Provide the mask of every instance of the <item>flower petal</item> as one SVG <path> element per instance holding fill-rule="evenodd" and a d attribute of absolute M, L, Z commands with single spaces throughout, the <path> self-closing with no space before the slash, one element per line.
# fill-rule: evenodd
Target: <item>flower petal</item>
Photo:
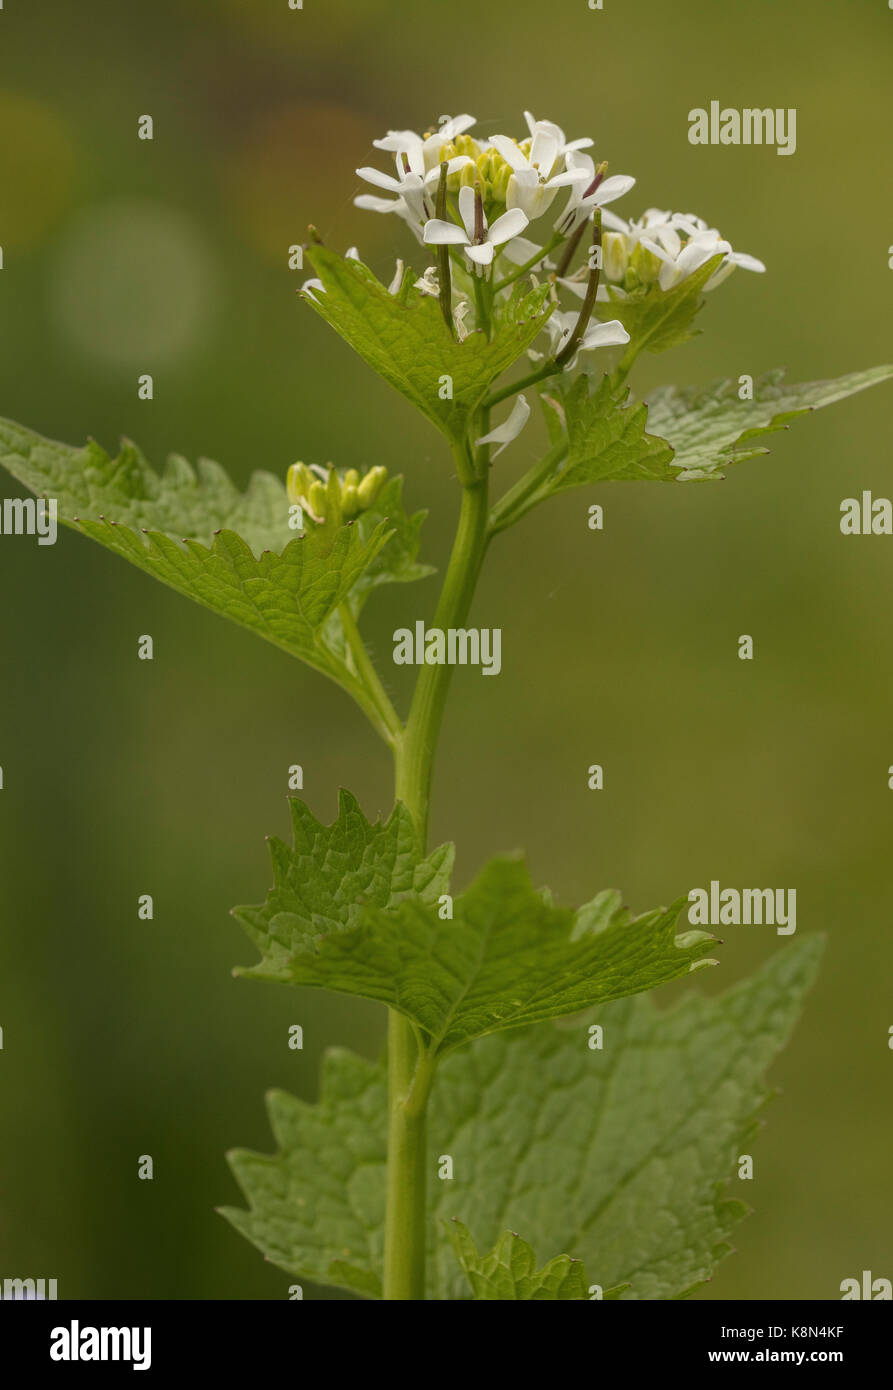
<path fill-rule="evenodd" d="M 491 242 L 487 241 L 477 245 L 466 245 L 465 250 L 466 254 L 471 260 L 480 265 L 488 265 L 493 261 L 495 253 L 494 245 Z"/>
<path fill-rule="evenodd" d="M 459 212 L 469 240 L 473 238 L 475 230 L 475 193 L 473 188 L 464 184 L 459 190 L 458 201 Z"/>
<path fill-rule="evenodd" d="M 487 240 L 495 245 L 501 244 L 520 234 L 529 225 L 529 218 L 518 206 L 508 210 L 494 221 L 487 233 Z"/>
<path fill-rule="evenodd" d="M 401 180 L 372 167 L 364 167 L 356 170 L 357 176 L 376 186 L 396 192 L 401 192 Z"/>
<path fill-rule="evenodd" d="M 475 441 L 475 445 L 492 444 L 497 444 L 501 446 L 494 451 L 494 458 L 511 442 L 519 435 L 526 424 L 531 412 L 525 396 L 521 394 L 517 398 L 509 416 L 505 422 L 488 433 Z"/>
<path fill-rule="evenodd" d="M 746 253 L 732 253 L 730 259 L 736 266 L 748 270 L 758 272 L 765 272 L 766 268 L 765 264 L 756 258 L 751 256 Z"/>
<path fill-rule="evenodd" d="M 424 243 L 429 244 L 465 244 L 468 238 L 462 228 L 453 223 L 438 219 L 431 219 L 424 226 Z"/>
<path fill-rule="evenodd" d="M 635 186 L 636 178 L 629 176 L 615 175 L 605 179 L 592 196 L 596 205 L 600 206 L 613 201 L 629 192 Z"/>
<path fill-rule="evenodd" d="M 531 164 L 521 151 L 514 141 L 507 137 L 500 135 L 495 135 L 491 137 L 490 143 L 498 152 L 514 171 L 530 169 Z"/>
<path fill-rule="evenodd" d="M 617 320 L 603 322 L 591 322 L 586 329 L 581 345 L 584 350 L 591 350 L 596 348 L 624 344 L 630 342 L 630 335 L 621 322 Z"/>
<path fill-rule="evenodd" d="M 389 199 L 381 198 L 372 195 L 358 195 L 353 201 L 356 207 L 366 210 L 371 210 L 381 213 L 388 213 L 396 211 L 404 206 L 402 198 Z"/>

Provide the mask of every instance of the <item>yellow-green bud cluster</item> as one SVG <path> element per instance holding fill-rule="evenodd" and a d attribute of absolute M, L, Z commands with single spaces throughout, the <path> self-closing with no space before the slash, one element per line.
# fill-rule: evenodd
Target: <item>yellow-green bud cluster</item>
<path fill-rule="evenodd" d="M 290 466 L 287 475 L 286 484 L 289 501 L 300 506 L 318 525 L 330 520 L 338 524 L 350 520 L 371 506 L 379 494 L 387 477 L 387 469 L 382 466 L 374 466 L 361 477 L 356 469 L 349 469 L 342 475 L 330 466 L 327 470 L 314 470 L 300 461 Z"/>

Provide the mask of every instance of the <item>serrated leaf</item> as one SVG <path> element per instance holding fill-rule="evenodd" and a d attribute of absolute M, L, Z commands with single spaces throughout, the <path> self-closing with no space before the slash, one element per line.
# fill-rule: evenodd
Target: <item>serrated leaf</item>
<path fill-rule="evenodd" d="M 568 442 L 567 459 L 546 486 L 550 493 L 592 483 L 622 480 L 671 480 L 677 476 L 672 465 L 673 451 L 666 441 L 645 431 L 649 408 L 642 404 L 620 402 L 613 396 L 609 379 L 605 376 L 590 395 L 588 378 L 580 375 L 568 389 L 559 388 L 555 393 L 564 419 Z"/>
<path fill-rule="evenodd" d="M 666 292 L 656 283 L 628 295 L 608 286 L 609 300 L 596 303 L 595 314 L 604 321 L 619 319 L 630 335 L 631 345 L 654 353 L 663 351 L 689 341 L 699 330 L 694 328 L 694 320 L 704 303 L 702 290 L 724 259 L 720 253 Z"/>
<path fill-rule="evenodd" d="M 379 510 L 362 524 L 311 526 L 301 537 L 288 527 L 288 500 L 283 483 L 268 473 L 255 473 L 246 492 L 240 494 L 219 464 L 201 459 L 196 470 L 180 456 L 172 456 L 159 475 L 134 445 L 125 441 L 116 459 L 94 442 L 78 449 L 52 441 L 9 421 L 0 421 L 0 463 L 35 493 L 56 499 L 60 519 L 196 602 L 250 629 L 351 689 L 353 680 L 335 646 L 326 640 L 328 620 L 359 584 L 369 586 L 417 576 L 415 551 L 421 514 L 409 519 L 402 508 L 399 478 L 391 481 L 384 493 L 395 518 L 392 526 Z"/>
<path fill-rule="evenodd" d="M 452 1156 L 454 1180 L 429 1182 L 428 1298 L 466 1299 L 469 1291 L 440 1225 L 458 1216 L 485 1250 L 507 1229 L 521 1231 L 534 1248 L 561 1249 L 583 1261 L 589 1279 L 627 1299 L 672 1299 L 685 1296 L 710 1277 L 747 1208 L 726 1192 L 739 1153 L 754 1143 L 758 1113 L 771 1095 L 762 1077 L 787 1040 L 818 966 L 823 941 L 816 936 L 778 949 L 754 977 L 711 999 L 692 996 L 663 1012 L 647 997 L 614 1002 L 598 1009 L 605 1049 L 589 1050 L 587 1024 L 548 1024 L 478 1040 L 441 1063 L 433 1088 L 429 1124 L 429 1172 L 434 1175 L 439 1154 Z M 314 1106 L 276 1092 L 269 1102 L 278 1151 L 271 1157 L 239 1151 L 229 1160 L 251 1210 L 227 1209 L 222 1213 L 277 1265 L 300 1277 L 372 1294 L 380 1288 L 385 1204 L 387 1067 L 338 1052 L 326 1058 L 319 1102 Z"/>
<path fill-rule="evenodd" d="M 829 380 L 795 384 L 784 382 L 785 369 L 775 369 L 754 381 L 753 400 L 739 400 L 737 380 L 718 380 L 702 388 L 661 387 L 650 395 L 648 411 L 649 429 L 663 437 L 674 449 L 675 477 L 684 480 L 718 477 L 723 464 L 732 464 L 768 452 L 765 447 L 752 441 L 783 428 L 800 415 L 834 403 L 893 376 L 893 365 L 884 365 Z"/>
<path fill-rule="evenodd" d="M 423 857 L 412 817 L 400 802 L 386 821 L 368 822 L 354 797 L 342 788 L 339 798 L 339 816 L 329 827 L 320 823 L 300 799 L 289 799 L 294 836 L 292 847 L 275 837 L 270 843 L 275 880 L 264 904 L 235 908 L 233 912 L 264 957 L 258 965 L 236 972 L 251 977 L 287 982 L 294 980 L 294 959 L 312 955 L 322 938 L 352 928 L 368 908 L 392 908 L 409 893 L 422 904 L 434 904 L 448 890 L 454 852 L 451 844 L 444 845 Z"/>
<path fill-rule="evenodd" d="M 479 1255 L 468 1229 L 456 1219 L 445 1224 L 452 1247 L 476 1300 L 580 1300 L 589 1298 L 588 1285 L 583 1264 L 565 1255 L 557 1256 L 537 1271 L 534 1250 L 516 1232 L 503 1232 L 491 1253 Z"/>
<path fill-rule="evenodd" d="M 439 305 L 432 297 L 410 289 L 407 298 L 391 294 L 362 263 L 314 246 L 305 253 L 324 289 L 305 294 L 305 299 L 378 374 L 402 393 L 454 443 L 463 442 L 472 416 L 486 395 L 490 384 L 528 350 L 549 316 L 548 285 L 526 293 L 518 289 L 506 303 L 489 343 L 482 332 L 473 332 L 461 344 L 453 338 L 442 319 Z M 442 377 L 451 378 L 452 398 L 442 399 Z"/>
<path fill-rule="evenodd" d="M 267 1109 L 278 1152 L 272 1158 L 238 1149 L 226 1155 L 232 1171 L 252 1209 L 223 1208 L 220 1212 L 273 1263 L 299 1278 L 347 1289 L 371 1297 L 380 1297 L 384 1239 L 384 1180 L 386 1164 L 387 1083 L 385 1069 L 340 1049 L 327 1052 L 322 1070 L 320 1102 L 313 1105 L 276 1090 L 267 1095 Z"/>
<path fill-rule="evenodd" d="M 589 908 L 583 908 L 583 931 L 574 910 L 553 908 L 533 886 L 525 865 L 518 860 L 498 859 L 489 864 L 466 892 L 454 900 L 452 919 L 441 919 L 434 894 L 406 896 L 392 904 L 358 904 L 353 923 L 316 936 L 311 951 L 304 912 L 288 912 L 289 892 L 277 892 L 277 904 L 288 914 L 278 933 L 279 944 L 294 940 L 289 956 L 277 955 L 274 978 L 376 1000 L 406 1015 L 420 1030 L 433 1053 L 444 1054 L 480 1035 L 577 1012 L 594 1004 L 656 987 L 689 972 L 716 939 L 699 932 L 694 940 L 677 941 L 676 923 L 686 900 L 633 919 L 621 919 L 596 931 L 588 930 Z M 315 868 L 305 864 L 296 874 L 285 859 L 276 864 L 277 883 L 307 879 L 325 865 L 321 854 Z M 268 975 L 268 965 L 253 970 Z"/>
<path fill-rule="evenodd" d="M 106 519 L 137 532 L 156 530 L 178 541 L 184 536 L 210 545 L 216 532 L 225 529 L 237 532 L 253 551 L 283 548 L 296 534 L 288 526 L 288 503 L 283 482 L 269 472 L 254 472 L 246 492 L 239 492 L 219 463 L 201 458 L 195 468 L 179 455 L 170 455 L 162 473 L 155 471 L 135 444 L 125 439 L 117 456 L 111 456 L 94 440 L 78 448 L 53 441 L 11 421 L 0 419 L 0 464 L 38 495 L 57 498 L 60 519 L 71 525 L 76 517 L 92 520 Z"/>
<path fill-rule="evenodd" d="M 364 540 L 371 538 L 378 527 L 386 524 L 389 535 L 388 541 L 374 557 L 359 579 L 351 595 L 351 606 L 357 612 L 372 589 L 386 584 L 415 582 L 436 573 L 436 567 L 418 562 L 421 526 L 428 515 L 426 509 L 410 514 L 406 511 L 402 497 L 403 477 L 395 476 L 387 481 L 373 505 L 358 515 L 356 523 Z"/>

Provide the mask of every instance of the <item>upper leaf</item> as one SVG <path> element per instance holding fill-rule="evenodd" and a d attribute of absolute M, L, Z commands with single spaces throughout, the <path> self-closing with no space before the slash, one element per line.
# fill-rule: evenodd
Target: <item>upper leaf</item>
<path fill-rule="evenodd" d="M 428 1298 L 467 1299 L 468 1290 L 440 1224 L 458 1216 L 484 1250 L 496 1245 L 505 1230 L 520 1231 L 534 1248 L 562 1250 L 583 1261 L 589 1279 L 629 1300 L 680 1298 L 707 1279 L 728 1250 L 729 1237 L 748 1209 L 725 1190 L 739 1154 L 755 1140 L 758 1112 L 770 1095 L 762 1075 L 787 1040 L 818 966 L 822 941 L 814 936 L 775 951 L 756 976 L 711 999 L 690 997 L 665 1012 L 643 997 L 600 1006 L 596 1017 L 604 1032 L 604 1049 L 589 1049 L 588 1021 L 542 1026 L 480 1039 L 443 1061 L 431 1095 L 428 1150 L 432 1179 L 439 1154 L 452 1156 L 453 1181 L 429 1181 Z M 386 1175 L 386 1067 L 339 1052 L 326 1058 L 320 1100 L 316 1106 L 276 1093 L 268 1102 L 279 1151 L 272 1157 L 238 1151 L 229 1160 L 251 1210 L 228 1209 L 222 1213 L 275 1263 L 295 1275 L 376 1296 L 380 1292 Z"/>
<path fill-rule="evenodd" d="M 315 246 L 305 253 L 324 288 L 304 295 L 307 302 L 339 333 L 370 366 L 405 396 L 455 443 L 463 442 L 473 414 L 483 400 L 491 383 L 525 352 L 542 329 L 553 307 L 547 301 L 548 285 L 524 293 L 519 289 L 508 299 L 489 343 L 483 332 L 473 332 L 462 342 L 457 342 L 446 327 L 437 301 L 409 287 L 406 294 L 391 294 L 362 263 Z"/>
<path fill-rule="evenodd" d="M 116 459 L 92 441 L 81 449 L 54 442 L 11 422 L 0 420 L 0 463 L 34 492 L 57 500 L 59 518 L 195 601 L 250 629 L 352 689 L 329 619 L 359 585 L 362 594 L 378 584 L 415 579 L 427 571 L 415 562 L 423 513 L 408 518 L 402 507 L 400 478 L 392 479 L 363 521 L 340 527 L 310 524 L 304 536 L 289 528 L 289 506 L 284 484 L 270 473 L 256 472 L 246 492 L 239 492 L 218 463 L 200 459 L 196 471 L 185 459 L 173 455 L 159 475 L 133 443 L 125 441 Z"/>
<path fill-rule="evenodd" d="M 801 383 L 785 383 L 783 369 L 774 369 L 753 382 L 753 399 L 740 400 L 737 380 L 718 380 L 702 388 L 665 386 L 651 393 L 648 410 L 649 428 L 663 437 L 674 449 L 674 476 L 682 480 L 721 477 L 720 468 L 770 451 L 753 441 L 766 434 L 787 427 L 788 423 L 804 413 L 834 403 L 893 376 L 893 365 L 883 365 L 829 380 Z"/>
<path fill-rule="evenodd" d="M 684 974 L 703 958 L 715 938 L 700 931 L 677 939 L 675 925 L 684 902 L 633 919 L 622 911 L 605 918 L 601 899 L 577 911 L 553 907 L 534 887 L 522 861 L 495 859 L 454 903 L 452 918 L 444 917 L 437 901 L 446 890 L 452 855 L 445 847 L 421 863 L 408 814 L 399 806 L 386 825 L 368 826 L 352 798 L 344 799 L 338 821 L 325 830 L 294 800 L 295 849 L 272 842 L 275 883 L 265 905 L 235 911 L 265 955 L 260 964 L 243 973 L 375 999 L 398 1010 L 419 1026 L 432 1050 L 441 1054 L 483 1034 L 575 1012 L 601 1001 L 647 990 Z M 380 864 L 399 866 L 396 878 L 381 872 Z"/>
<path fill-rule="evenodd" d="M 608 286 L 609 300 L 596 303 L 595 314 L 605 321 L 618 319 L 629 332 L 632 346 L 656 353 L 687 342 L 699 331 L 693 327 L 694 320 L 704 303 L 701 291 L 722 262 L 724 256 L 720 253 L 666 292 L 656 283 L 627 295 L 612 286 Z"/>
<path fill-rule="evenodd" d="M 291 847 L 276 837 L 270 841 L 275 883 L 263 904 L 232 909 L 262 954 L 261 963 L 236 973 L 288 983 L 294 979 L 295 959 L 311 955 L 323 937 L 352 928 L 366 908 L 391 908 L 404 896 L 411 894 L 422 903 L 434 903 L 448 888 L 454 850 L 448 843 L 423 857 L 412 818 L 400 802 L 387 821 L 367 822 L 355 798 L 343 788 L 340 793 L 338 818 L 328 827 L 319 822 L 301 800 L 290 798 L 294 841 Z"/>

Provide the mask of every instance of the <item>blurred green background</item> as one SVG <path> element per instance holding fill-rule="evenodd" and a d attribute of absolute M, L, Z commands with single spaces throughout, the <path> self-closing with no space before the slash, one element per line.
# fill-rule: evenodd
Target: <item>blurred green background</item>
<path fill-rule="evenodd" d="M 0 16 L 0 413 L 67 442 L 132 436 L 157 463 L 169 450 L 217 458 L 243 483 L 257 466 L 281 472 L 295 459 L 405 471 L 410 506 L 427 506 L 426 558 L 443 562 L 458 496 L 441 439 L 297 300 L 286 251 L 312 220 L 335 249 L 354 244 L 385 278 L 413 245 L 397 222 L 353 209 L 357 165 L 373 162 L 372 140 L 391 126 L 422 129 L 444 112 L 473 111 L 483 134 L 521 128 L 524 107 L 596 140 L 596 155 L 640 181 L 618 210 L 631 215 L 652 204 L 700 213 L 770 272 L 735 276 L 707 302 L 698 340 L 640 368 L 635 387 L 787 367 L 796 380 L 827 376 L 891 359 L 893 206 L 888 175 L 892 14 L 883 0 L 692 3 L 502 0 L 429 6 L 361 0 L 289 10 L 284 0 L 155 0 L 152 6 L 8 0 Z M 478 625 L 503 627 L 502 678 L 457 672 L 436 778 L 433 836 L 456 838 L 461 883 L 492 853 L 525 847 L 535 876 L 569 903 L 614 885 L 641 911 L 704 883 L 797 887 L 799 931 L 831 933 L 824 971 L 793 1044 L 772 1075 L 785 1094 L 772 1105 L 744 1196 L 756 1209 L 705 1298 L 837 1298 L 843 1277 L 891 1274 L 890 938 L 893 729 L 893 539 L 840 536 L 839 501 L 866 488 L 889 496 L 893 389 L 884 386 L 803 422 L 717 486 L 615 485 L 558 499 L 495 544 L 474 611 Z M 262 1093 L 274 1084 L 313 1098 L 321 1051 L 336 1043 L 373 1055 L 383 1039 L 379 1009 L 229 976 L 255 955 L 227 909 L 262 898 L 270 878 L 264 834 L 287 832 L 287 766 L 302 763 L 309 805 L 331 820 L 339 784 L 353 790 L 370 816 L 391 806 L 388 758 L 343 694 L 275 649 L 201 610 L 67 530 L 54 549 L 3 536 L 0 1020 L 0 1274 L 58 1277 L 61 1297 L 286 1298 L 290 1277 L 265 1264 L 212 1210 L 239 1199 L 222 1154 L 232 1145 L 271 1149 Z M 798 151 L 689 146 L 687 112 L 716 98 L 723 104 L 798 108 Z M 370 640 L 398 697 L 406 694 L 389 662 L 392 628 L 432 613 L 435 582 L 379 595 L 368 611 Z M 728 929 L 720 969 L 698 976 L 701 990 L 724 988 L 784 944 L 767 928 Z M 496 465 L 506 482 L 532 462 L 538 442 L 532 429 Z M 588 503 L 606 505 L 605 533 L 586 529 Z M 154 373 L 155 401 L 137 401 L 136 375 Z M 605 790 L 586 790 L 589 763 L 606 766 Z M 155 921 L 137 920 L 137 896 L 154 894 Z M 756 660 L 738 661 L 737 636 L 754 635 Z M 141 1153 L 154 1155 L 155 1182 L 136 1180 Z M 155 637 L 154 662 L 136 660 L 141 633 Z M 304 1026 L 304 1052 L 287 1049 L 288 1024 Z M 155 118 L 154 142 L 135 138 L 141 113 Z"/>

